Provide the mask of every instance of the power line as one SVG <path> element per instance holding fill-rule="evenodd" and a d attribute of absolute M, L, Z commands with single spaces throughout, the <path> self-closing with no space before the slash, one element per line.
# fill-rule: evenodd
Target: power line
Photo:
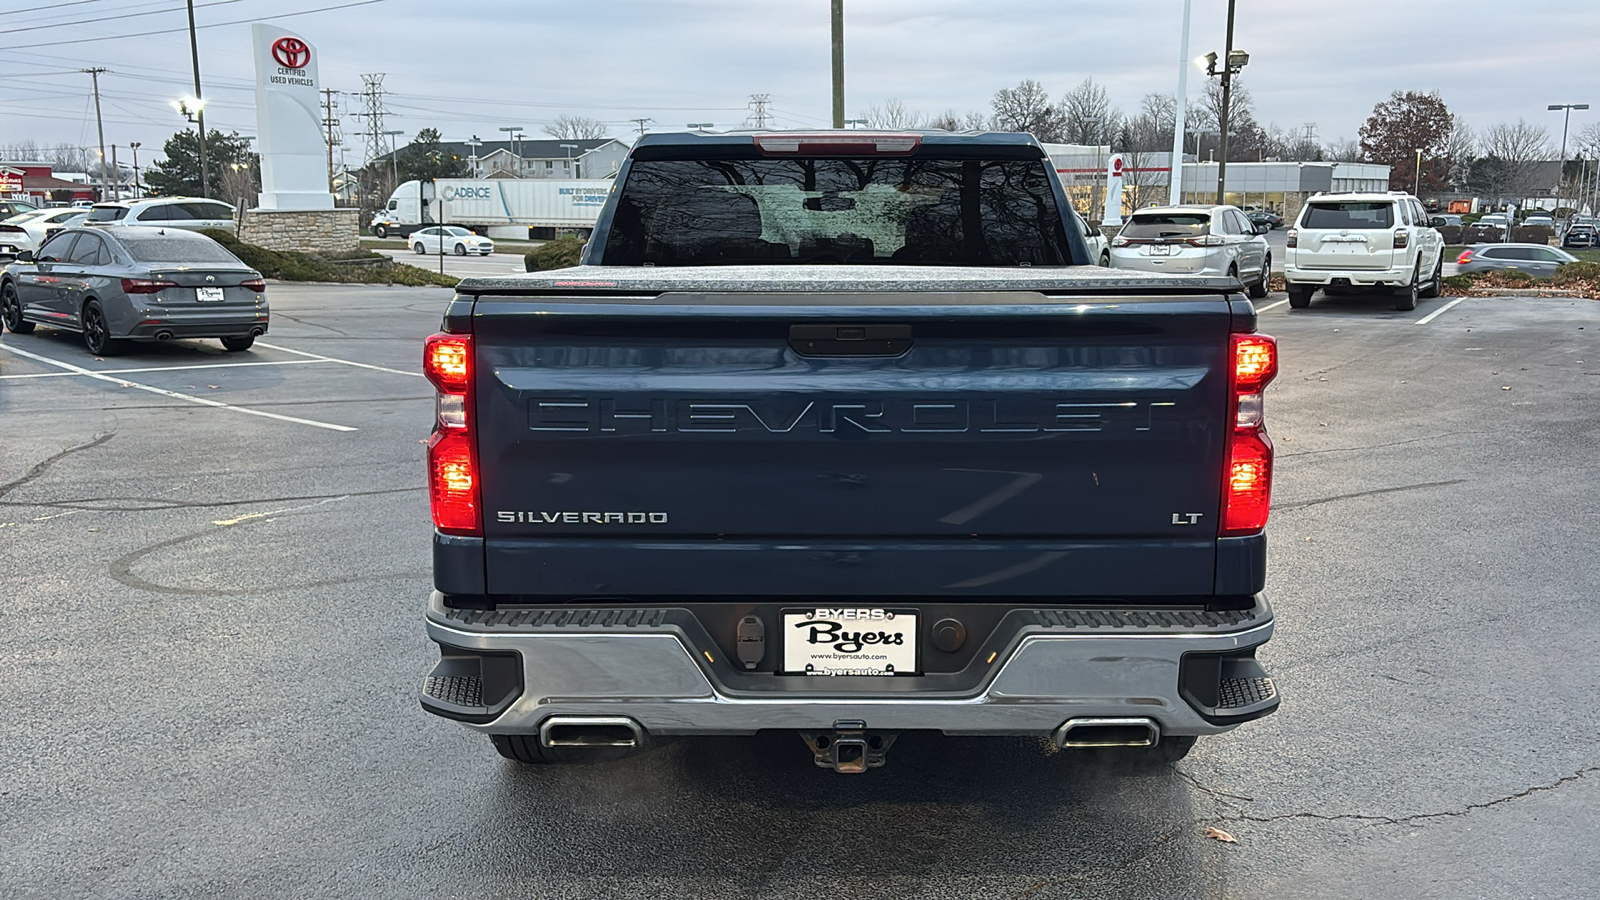
<path fill-rule="evenodd" d="M 654 121 L 653 118 L 643 117 L 627 120 L 637 124 L 637 129 L 641 138 L 646 132 L 646 124 Z"/>
<path fill-rule="evenodd" d="M 7 35 L 29 31 L 59 28 L 139 17 L 178 11 L 172 8 L 164 8 L 153 10 L 98 17 L 91 19 L 63 22 L 57 22 L 17 28 L 6 28 Z M 200 8 L 237 3 L 244 0 L 214 0 L 214 2 L 198 4 L 194 8 Z"/>
<path fill-rule="evenodd" d="M 110 40 L 114 40 L 184 32 L 189 28 L 178 28 L 154 30 L 140 33 L 120 34 L 69 40 L 0 47 L 0 50 L 20 50 L 69 45 Z M 356 1 L 293 12 L 214 23 L 198 26 L 200 28 L 213 28 L 231 25 L 252 23 L 258 21 L 298 16 L 379 3 L 386 0 L 356 0 Z"/>
<path fill-rule="evenodd" d="M 0 15 L 8 15 L 24 13 L 40 10 L 53 10 L 65 7 L 97 2 L 101 0 L 69 0 L 69 2 L 47 4 L 43 5 L 13 10 L 0 10 Z"/>

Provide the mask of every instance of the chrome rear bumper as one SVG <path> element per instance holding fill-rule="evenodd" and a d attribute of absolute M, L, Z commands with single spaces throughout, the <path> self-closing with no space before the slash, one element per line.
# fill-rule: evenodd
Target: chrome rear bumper
<path fill-rule="evenodd" d="M 1275 687 L 1253 658 L 1254 650 L 1272 637 L 1272 617 L 1264 599 L 1233 628 L 1184 629 L 1150 624 L 1024 628 L 990 662 L 977 688 L 963 692 L 928 692 L 915 677 L 876 679 L 874 689 L 830 685 L 832 679 L 769 675 L 763 691 L 735 690 L 719 672 L 718 649 L 699 646 L 705 640 L 650 610 L 599 610 L 602 615 L 549 617 L 515 612 L 467 614 L 446 608 L 435 591 L 427 619 L 428 634 L 446 656 L 424 682 L 423 707 L 488 733 L 536 734 L 550 717 L 627 717 L 651 735 L 750 734 L 763 729 L 830 730 L 840 721 L 858 721 L 875 730 L 928 729 L 963 735 L 1050 735 L 1072 719 L 1152 719 L 1163 735 L 1213 735 L 1273 711 L 1279 702 Z M 1185 687 L 1197 660 L 1213 674 L 1209 702 Z"/>

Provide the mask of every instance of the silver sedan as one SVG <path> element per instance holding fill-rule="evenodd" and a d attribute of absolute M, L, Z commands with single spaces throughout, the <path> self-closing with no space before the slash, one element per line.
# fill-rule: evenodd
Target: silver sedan
<path fill-rule="evenodd" d="M 1507 243 L 1503 244 L 1477 244 L 1467 247 L 1457 259 L 1457 274 L 1466 274 L 1510 270 L 1522 271 L 1532 276 L 1546 278 L 1553 276 L 1560 267 L 1579 260 L 1575 256 L 1557 248 L 1539 244 Z"/>
<path fill-rule="evenodd" d="M 80 332 L 87 350 L 100 357 L 125 351 L 129 341 L 163 341 L 178 338 L 219 338 L 227 351 L 245 351 L 270 325 L 264 278 L 210 238 L 186 230 L 146 227 L 107 226 L 69 228 L 49 237 L 36 253 L 24 251 L 0 272 L 0 319 L 11 332 L 28 335 L 38 324 Z"/>

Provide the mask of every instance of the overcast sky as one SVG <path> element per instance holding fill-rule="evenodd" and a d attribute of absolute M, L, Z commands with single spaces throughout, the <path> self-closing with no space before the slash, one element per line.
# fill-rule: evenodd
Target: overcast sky
<path fill-rule="evenodd" d="M 743 125 L 751 93 L 769 94 L 775 125 L 824 127 L 830 117 L 828 0 L 440 0 L 197 0 L 200 56 L 209 127 L 255 133 L 248 20 L 275 21 L 304 35 L 317 50 L 323 87 L 358 93 L 364 73 L 386 72 L 390 129 L 440 128 L 447 138 L 500 138 L 500 126 L 524 126 L 532 133 L 561 112 L 614 122 L 616 135 L 631 134 L 630 118 L 649 117 L 655 130 L 681 129 L 689 122 Z M 1597 111 L 1574 113 L 1573 130 L 1600 119 L 1600 85 L 1594 75 L 1600 44 L 1600 4 L 1522 0 L 1338 0 L 1334 2 L 1239 0 L 1235 44 L 1252 55 L 1244 76 L 1260 122 L 1296 127 L 1315 121 L 1319 140 L 1352 137 L 1375 103 L 1397 89 L 1435 91 L 1476 129 L 1525 117 L 1560 138 L 1561 115 L 1545 111 L 1549 103 L 1595 102 Z M 1175 91 L 1183 0 L 1127 0 L 1099 3 L 1058 0 L 845 0 L 847 115 L 893 97 L 922 112 L 987 110 L 994 91 L 1032 77 L 1057 97 L 1091 75 L 1119 106 L 1134 110 L 1144 93 Z M 108 67 L 101 79 L 107 144 L 158 146 L 183 123 L 166 101 L 189 92 L 190 61 L 183 5 L 175 0 L 3 0 L 0 4 L 0 142 L 96 143 L 87 66 Z M 1195 0 L 1190 57 L 1223 48 L 1227 0 Z M 350 163 L 360 164 L 356 102 L 348 96 L 343 116 Z M 1191 68 L 1190 97 L 1203 89 L 1203 73 Z M 281 14 L 341 4 L 348 7 L 293 16 Z"/>

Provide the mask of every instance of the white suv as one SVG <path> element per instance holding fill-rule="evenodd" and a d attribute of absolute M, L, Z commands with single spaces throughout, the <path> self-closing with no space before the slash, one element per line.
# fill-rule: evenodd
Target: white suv
<path fill-rule="evenodd" d="M 86 225 L 139 225 L 171 227 L 193 230 L 213 228 L 232 231 L 233 227 L 234 206 L 223 202 L 207 199 L 178 197 L 162 197 L 97 203 L 90 209 Z"/>
<path fill-rule="evenodd" d="M 1438 297 L 1441 285 L 1444 240 L 1430 224 L 1427 213 L 1415 197 L 1402 192 L 1321 194 L 1311 197 L 1287 235 L 1285 278 L 1291 308 L 1306 308 L 1318 288 L 1362 288 L 1394 291 L 1396 310 L 1412 310 L 1420 297 Z"/>

